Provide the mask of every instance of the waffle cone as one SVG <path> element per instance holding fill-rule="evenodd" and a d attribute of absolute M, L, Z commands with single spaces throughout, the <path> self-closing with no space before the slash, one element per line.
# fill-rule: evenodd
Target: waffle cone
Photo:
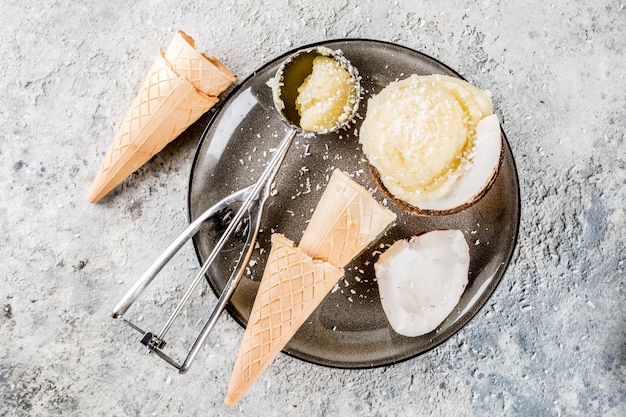
<path fill-rule="evenodd" d="M 339 267 L 343 267 L 362 251 L 396 219 L 396 215 L 388 209 L 379 204 L 365 188 L 355 182 L 347 175 L 337 168 L 333 173 L 329 182 L 317 206 L 299 244 L 300 249 L 312 257 L 322 259 Z"/>
<path fill-rule="evenodd" d="M 180 29 L 175 35 L 165 52 L 165 60 L 170 63 L 175 73 L 188 80 L 200 91 L 209 96 L 217 96 L 228 88 L 236 79 L 235 75 L 223 64 L 214 57 L 206 55 L 195 49 L 195 40 Z"/>
<path fill-rule="evenodd" d="M 177 75 L 168 64 L 161 53 L 154 63 L 117 134 L 88 194 L 88 201 L 95 203 L 160 151 L 215 104 L 218 100 L 200 92 L 186 79 Z"/>
<path fill-rule="evenodd" d="M 225 398 L 226 405 L 231 406 L 236 404 L 288 342 L 304 322 L 332 289 L 343 274 L 343 270 L 320 260 L 315 260 L 294 246 L 293 242 L 281 235 L 275 234 L 272 238 L 272 246 L 260 285 L 250 316 Z"/>

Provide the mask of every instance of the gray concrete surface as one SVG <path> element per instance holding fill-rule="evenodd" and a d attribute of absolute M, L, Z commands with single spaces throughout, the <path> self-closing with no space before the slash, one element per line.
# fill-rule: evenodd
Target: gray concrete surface
<path fill-rule="evenodd" d="M 626 8 L 622 0 L 603 0 L 594 2 L 416 1 L 290 0 L 233 2 L 84 0 L 51 2 L 0 0 L 0 35 L 0 193 L 0 416 L 293 416 L 626 416 L 626 321 L 625 246 Z M 133 333 L 108 317 L 113 305 L 153 259 L 186 225 L 186 190 L 195 146 L 207 118 L 202 119 L 102 202 L 93 206 L 85 201 L 86 192 L 134 95 L 158 50 L 166 46 L 177 28 L 194 36 L 199 47 L 219 57 L 242 79 L 266 61 L 296 46 L 323 39 L 364 37 L 390 41 L 420 50 L 445 62 L 478 85 L 489 86 L 516 159 L 520 177 L 522 212 L 519 245 L 500 287 L 477 316 L 446 343 L 418 358 L 385 368 L 353 371 L 324 368 L 280 355 L 238 406 L 227 410 L 222 401 L 242 330 L 229 316 L 223 316 L 214 335 L 188 374 L 180 375 L 164 363 L 144 354 Z M 188 310 L 189 323 L 196 323 L 215 300 L 207 288 Z M 159 286 L 144 307 L 156 310 L 168 303 L 171 294 Z M 198 267 L 190 249 L 171 266 L 182 272 Z"/>

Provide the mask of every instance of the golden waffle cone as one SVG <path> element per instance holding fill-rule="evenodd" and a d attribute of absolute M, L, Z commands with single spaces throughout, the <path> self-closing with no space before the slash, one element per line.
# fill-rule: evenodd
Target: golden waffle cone
<path fill-rule="evenodd" d="M 117 134 L 96 178 L 88 194 L 88 201 L 95 203 L 161 150 L 214 105 L 218 100 L 214 97 L 207 96 L 196 89 L 190 82 L 173 72 L 161 53 L 153 65 Z"/>
<path fill-rule="evenodd" d="M 272 361 L 286 345 L 291 338 L 343 275 L 343 270 L 320 260 L 315 260 L 294 246 L 293 242 L 281 235 L 275 233 L 272 237 L 272 246 L 235 365 L 226 395 L 225 402 L 227 406 L 235 405 Z"/>
<path fill-rule="evenodd" d="M 195 49 L 195 40 L 180 29 L 176 34 L 165 52 L 165 58 L 170 64 L 175 72 L 182 77 L 187 79 L 200 91 L 210 96 L 217 96 L 225 90 L 236 80 L 235 75 L 223 64 L 214 57 L 206 55 Z"/>
<path fill-rule="evenodd" d="M 339 267 L 343 267 L 364 249 L 396 219 L 396 215 L 388 209 L 379 204 L 365 188 L 355 182 L 346 174 L 337 169 L 333 173 L 329 182 L 316 208 L 300 242 L 299 247 L 311 257 L 325 260 Z"/>

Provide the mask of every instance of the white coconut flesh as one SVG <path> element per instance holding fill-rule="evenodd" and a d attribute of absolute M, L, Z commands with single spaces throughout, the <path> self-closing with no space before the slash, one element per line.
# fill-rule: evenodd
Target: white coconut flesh
<path fill-rule="evenodd" d="M 398 240 L 380 256 L 375 265 L 375 270 L 382 307 L 392 328 L 399 334 L 410 337 L 420 336 L 434 331 L 449 315 L 458 303 L 467 285 L 470 258 L 468 245 L 462 232 L 458 230 L 436 230 L 405 240 Z"/>
<path fill-rule="evenodd" d="M 451 210 L 475 199 L 490 184 L 498 169 L 502 150 L 502 143 L 499 120 L 496 115 L 492 114 L 482 119 L 476 126 L 476 136 L 474 150 L 465 171 L 451 187 L 447 193 L 434 199 L 416 200 L 413 205 L 426 210 Z"/>

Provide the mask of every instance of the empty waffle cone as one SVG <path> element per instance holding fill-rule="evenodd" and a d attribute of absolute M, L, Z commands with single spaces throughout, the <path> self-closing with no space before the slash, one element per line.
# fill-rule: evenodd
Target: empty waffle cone
<path fill-rule="evenodd" d="M 160 151 L 215 104 L 218 100 L 199 91 L 186 79 L 176 74 L 165 60 L 162 52 L 154 63 L 117 134 L 88 194 L 88 201 L 95 203 Z"/>
<path fill-rule="evenodd" d="M 223 64 L 213 56 L 208 56 L 195 49 L 195 40 L 180 29 L 175 35 L 165 52 L 165 60 L 170 63 L 175 73 L 188 80 L 200 91 L 210 96 L 217 96 L 228 88 L 236 79 L 235 75 Z"/>
<path fill-rule="evenodd" d="M 333 173 L 329 182 L 317 206 L 299 244 L 300 249 L 312 257 L 322 259 L 342 268 L 355 257 L 383 232 L 397 218 L 394 213 L 377 202 L 368 190 L 354 181 L 346 174 L 337 168 Z"/>
<path fill-rule="evenodd" d="M 343 270 L 327 262 L 315 260 L 294 246 L 293 242 L 281 235 L 275 233 L 272 237 L 272 246 L 237 358 L 226 395 L 225 404 L 230 407 L 236 404 L 288 342 L 304 322 L 332 289 L 343 274 Z"/>

